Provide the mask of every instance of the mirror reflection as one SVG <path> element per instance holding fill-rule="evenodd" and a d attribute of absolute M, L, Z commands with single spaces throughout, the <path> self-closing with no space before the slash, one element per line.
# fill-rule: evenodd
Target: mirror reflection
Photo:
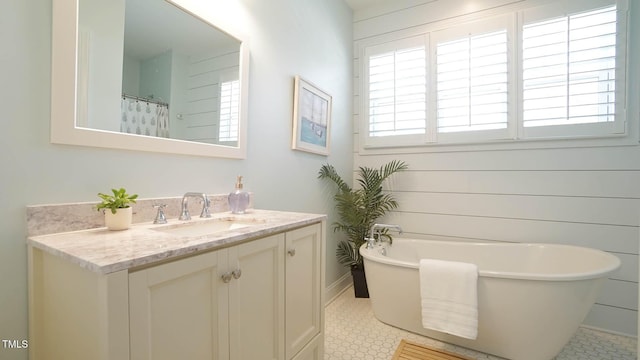
<path fill-rule="evenodd" d="M 104 0 L 79 0 L 78 56 L 78 85 L 76 126 L 94 129 L 231 146 L 238 146 L 240 89 L 239 74 L 240 42 L 232 37 L 164 0 L 140 0 L 110 1 L 108 6 Z"/>

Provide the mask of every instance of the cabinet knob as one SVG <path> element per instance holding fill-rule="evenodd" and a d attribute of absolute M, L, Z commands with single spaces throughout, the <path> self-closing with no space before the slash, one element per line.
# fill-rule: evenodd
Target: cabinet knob
<path fill-rule="evenodd" d="M 287 252 L 291 257 L 295 256 L 296 252 L 296 249 L 294 248 L 292 248 L 287 251 Z"/>
<path fill-rule="evenodd" d="M 242 274 L 241 269 L 237 268 L 239 269 L 234 270 L 232 273 L 232 275 L 234 279 L 238 279 L 240 278 Z"/>
<path fill-rule="evenodd" d="M 232 273 L 231 272 L 227 272 L 223 274 L 222 274 L 221 278 L 224 283 L 229 283 L 231 281 L 232 277 Z"/>

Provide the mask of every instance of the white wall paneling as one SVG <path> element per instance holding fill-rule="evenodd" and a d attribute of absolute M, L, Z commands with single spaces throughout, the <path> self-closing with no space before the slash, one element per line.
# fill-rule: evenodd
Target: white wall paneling
<path fill-rule="evenodd" d="M 638 285 L 638 250 L 640 207 L 640 149 L 638 145 L 638 105 L 629 101 L 628 134 L 624 137 L 581 140 L 555 140 L 514 143 L 469 144 L 367 149 L 359 148 L 359 137 L 361 73 L 359 56 L 363 45 L 411 35 L 458 21 L 481 18 L 547 3 L 547 0 L 484 0 L 471 2 L 462 0 L 404 0 L 356 12 L 354 16 L 354 115 L 354 171 L 360 166 L 376 167 L 395 159 L 406 161 L 410 169 L 395 176 L 385 189 L 394 192 L 401 206 L 384 221 L 401 224 L 407 236 L 425 239 L 551 243 L 586 246 L 610 252 L 622 260 L 622 268 L 605 283 L 603 292 L 586 321 L 586 325 L 626 334 L 637 335 Z M 629 56 L 632 61 L 637 61 L 640 51 L 638 29 L 631 27 Z M 638 66 L 632 65 L 629 71 L 629 97 L 637 99 Z M 631 5 L 631 18 L 640 16 L 640 10 Z"/>

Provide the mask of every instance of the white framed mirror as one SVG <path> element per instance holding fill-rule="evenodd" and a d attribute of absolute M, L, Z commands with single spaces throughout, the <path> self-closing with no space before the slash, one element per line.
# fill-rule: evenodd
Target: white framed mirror
<path fill-rule="evenodd" d="M 246 158 L 248 90 L 249 49 L 247 38 L 234 29 L 225 28 L 215 20 L 224 15 L 224 8 L 209 9 L 211 14 L 199 14 L 181 7 L 177 0 L 53 0 L 52 39 L 51 143 L 228 158 Z"/>

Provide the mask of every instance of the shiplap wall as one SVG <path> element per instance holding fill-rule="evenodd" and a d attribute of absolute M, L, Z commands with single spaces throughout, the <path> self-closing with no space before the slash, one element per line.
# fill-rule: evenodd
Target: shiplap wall
<path fill-rule="evenodd" d="M 400 224 L 409 237 L 455 240 L 561 243 L 593 247 L 613 253 L 622 260 L 622 268 L 605 283 L 602 294 L 584 324 L 630 335 L 637 335 L 639 214 L 640 198 L 640 150 L 637 133 L 638 115 L 637 101 L 629 101 L 628 123 L 629 135 L 623 138 L 594 140 L 574 140 L 504 144 L 365 150 L 359 147 L 360 79 L 359 55 L 364 45 L 417 33 L 422 28 L 440 22 L 448 24 L 539 4 L 538 0 L 513 1 L 503 0 L 398 0 L 354 12 L 354 166 L 378 166 L 396 158 L 409 163 L 410 170 L 397 175 L 389 185 L 401 206 L 384 221 Z M 629 43 L 631 62 L 629 99 L 638 99 L 637 68 L 639 48 L 637 27 L 632 26 Z M 637 11 L 631 3 L 633 17 Z"/>
<path fill-rule="evenodd" d="M 221 74 L 232 73 L 239 74 L 239 53 L 237 49 L 227 51 L 197 56 L 193 56 L 188 59 L 188 72 L 185 111 L 183 115 L 185 130 L 184 139 L 218 144 L 220 116 L 219 112 L 220 104 L 220 90 Z"/>

